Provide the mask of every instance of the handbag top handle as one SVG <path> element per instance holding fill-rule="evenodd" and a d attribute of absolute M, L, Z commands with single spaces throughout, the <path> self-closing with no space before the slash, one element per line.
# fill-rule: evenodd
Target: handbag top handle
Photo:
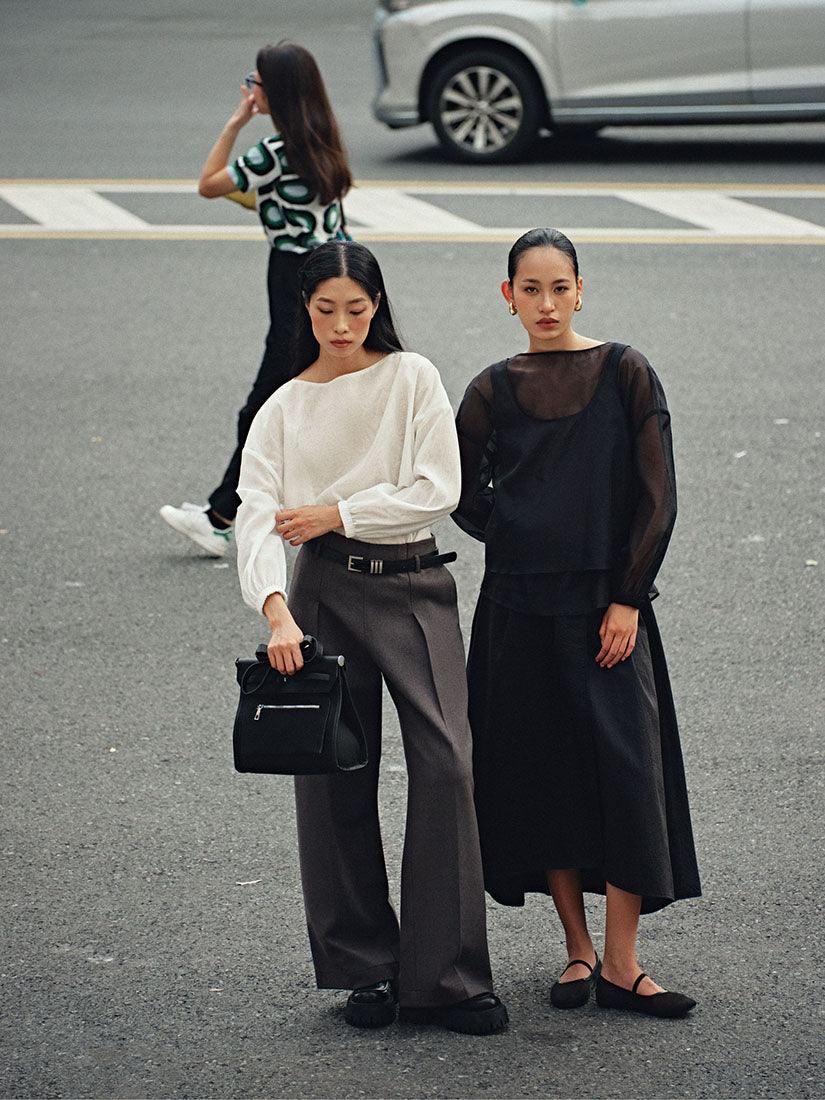
<path fill-rule="evenodd" d="M 244 673 L 240 685 L 241 693 L 245 695 L 253 694 L 261 688 L 271 672 L 275 671 L 269 663 L 267 646 L 264 642 L 256 647 L 256 658 L 258 662 L 258 666 L 251 665 Z M 305 635 L 300 644 L 305 666 L 323 655 L 323 648 L 319 640 L 310 635 Z M 264 675 L 255 682 L 253 686 L 249 687 L 250 673 L 257 672 L 260 667 L 265 667 Z"/>

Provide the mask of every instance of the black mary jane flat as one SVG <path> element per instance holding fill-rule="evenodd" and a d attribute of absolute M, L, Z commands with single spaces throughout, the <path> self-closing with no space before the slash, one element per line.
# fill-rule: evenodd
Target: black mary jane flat
<path fill-rule="evenodd" d="M 599 974 L 596 984 L 596 1003 L 601 1007 L 635 1012 L 663 1018 L 683 1018 L 697 1005 L 693 998 L 677 992 L 666 991 L 649 995 L 640 995 L 637 991 L 639 984 L 647 975 L 643 972 L 638 975 L 631 990 L 612 983 Z"/>
<path fill-rule="evenodd" d="M 550 999 L 553 1006 L 562 1009 L 572 1009 L 581 1007 L 587 1003 L 590 997 L 592 989 L 600 973 L 601 963 L 597 955 L 593 966 L 582 959 L 571 960 L 563 970 L 562 975 L 571 967 L 577 964 L 582 965 L 590 969 L 589 977 L 568 982 L 557 981 L 551 988 Z"/>

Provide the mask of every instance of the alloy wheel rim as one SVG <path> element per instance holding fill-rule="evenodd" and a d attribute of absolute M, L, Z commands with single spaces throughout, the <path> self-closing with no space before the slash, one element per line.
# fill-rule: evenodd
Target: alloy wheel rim
<path fill-rule="evenodd" d="M 455 145 L 477 154 L 494 153 L 508 145 L 516 135 L 521 125 L 524 109 L 522 98 L 515 83 L 501 71 L 490 66 L 474 65 L 461 70 L 449 79 L 442 92 L 439 104 L 440 118 L 448 135 Z"/>

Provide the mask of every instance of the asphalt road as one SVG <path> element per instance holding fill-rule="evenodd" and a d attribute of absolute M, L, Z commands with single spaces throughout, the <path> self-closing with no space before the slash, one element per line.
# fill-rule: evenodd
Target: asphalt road
<path fill-rule="evenodd" d="M 0 173 L 13 176 L 196 178 L 204 157 L 204 143 L 215 137 L 237 101 L 241 78 L 252 66 L 259 46 L 288 36 L 312 48 L 321 66 L 349 148 L 356 176 L 363 179 L 454 179 L 458 173 L 471 178 L 568 180 L 601 179 L 696 181 L 822 181 L 825 162 L 825 124 L 752 127 L 609 129 L 589 141 L 540 140 L 525 165 L 459 169 L 443 160 L 429 125 L 393 132 L 373 121 L 370 110 L 375 81 L 370 29 L 375 4 L 370 0 L 248 0 L 243 5 L 193 0 L 40 0 L 4 0 L 0 8 L 3 65 L 0 78 L 5 117 Z M 263 136 L 267 129 L 262 119 L 244 132 Z"/>
<path fill-rule="evenodd" d="M 160 503 L 205 497 L 229 453 L 233 417 L 256 367 L 265 330 L 265 246 L 233 241 L 2 240 L 3 486 L 0 520 L 0 703 L 3 715 L 0 1091 L 4 1097 L 820 1097 L 825 1091 L 822 1048 L 823 714 L 822 640 L 825 398 L 822 383 L 824 248 L 812 245 L 583 245 L 586 297 L 581 330 L 641 347 L 662 375 L 674 413 L 681 514 L 660 583 L 659 612 L 679 708 L 705 896 L 643 919 L 639 954 L 654 976 L 700 1001 L 693 1018 L 677 1023 L 550 1008 L 548 990 L 563 960 L 562 938 L 545 899 L 533 898 L 522 911 L 489 904 L 490 944 L 499 991 L 511 1007 L 511 1031 L 483 1041 L 410 1025 L 362 1035 L 341 1022 L 339 995 L 314 991 L 298 884 L 290 781 L 233 774 L 229 743 L 235 691 L 232 662 L 263 638 L 262 624 L 241 604 L 234 569 L 190 553 L 156 516 Z M 478 173 L 439 162 L 426 130 L 390 135 L 368 119 L 371 74 L 365 30 L 371 3 L 336 0 L 336 25 L 321 3 L 175 4 L 5 2 L 0 9 L 0 82 L 8 120 L 2 148 L 3 177 L 192 178 L 259 43 L 288 33 L 312 45 L 328 74 L 360 178 L 478 179 Z M 433 359 L 455 401 L 474 372 L 522 345 L 498 295 L 506 245 L 438 242 L 375 244 L 407 344 Z M 823 127 L 778 131 L 612 134 L 576 151 L 541 143 L 532 164 L 487 172 L 485 178 L 821 183 Z M 388 707 L 381 809 L 393 891 L 397 888 L 406 783 L 396 721 Z M 467 627 L 482 569 L 478 547 L 446 524 L 438 539 L 461 552 L 455 571 Z M 602 904 L 592 903 L 594 929 L 601 931 Z"/>

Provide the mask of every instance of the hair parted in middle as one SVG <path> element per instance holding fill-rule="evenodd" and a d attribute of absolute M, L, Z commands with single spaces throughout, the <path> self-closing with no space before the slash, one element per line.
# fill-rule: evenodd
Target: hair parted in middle
<path fill-rule="evenodd" d="M 282 40 L 276 45 L 266 45 L 257 54 L 256 65 L 269 105 L 273 120 L 283 139 L 286 158 L 291 170 L 309 182 L 317 192 L 321 201 L 326 204 L 344 196 L 352 185 L 352 175 L 335 116 L 330 103 L 322 77 L 313 55 L 303 46 Z"/>
<path fill-rule="evenodd" d="M 372 252 L 358 242 L 333 240 L 317 246 L 309 252 L 298 273 L 301 297 L 304 307 L 308 304 L 320 284 L 329 279 L 347 277 L 362 287 L 372 303 L 379 306 L 372 319 L 364 345 L 368 349 L 387 353 L 403 350 L 395 325 L 380 266 Z M 302 372 L 318 358 L 319 346 L 312 330 L 311 319 L 306 308 L 301 308 L 295 325 L 292 378 Z"/>
<path fill-rule="evenodd" d="M 578 259 L 575 247 L 568 237 L 559 230 L 551 228 L 535 228 L 520 236 L 512 246 L 508 255 L 508 280 L 512 283 L 517 271 L 519 260 L 523 254 L 531 249 L 539 247 L 553 247 L 567 256 L 570 260 L 573 267 L 575 278 L 579 278 L 579 270 Z"/>

